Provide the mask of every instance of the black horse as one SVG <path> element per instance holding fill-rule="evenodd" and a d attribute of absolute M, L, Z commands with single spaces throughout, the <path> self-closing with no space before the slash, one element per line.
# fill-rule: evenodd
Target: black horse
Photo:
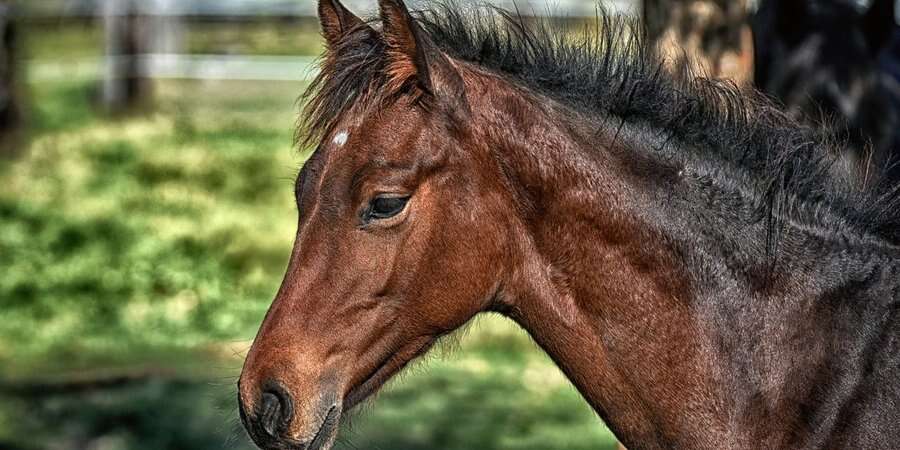
<path fill-rule="evenodd" d="M 864 11 L 847 0 L 763 0 L 753 21 L 755 48 L 755 83 L 762 90 L 783 104 L 792 116 L 810 123 L 831 125 L 839 139 L 849 144 L 844 160 L 854 174 L 858 174 L 864 185 L 870 185 L 881 178 L 888 185 L 900 182 L 900 150 L 900 82 L 885 69 L 898 58 L 890 48 L 891 39 L 898 29 L 894 16 L 894 0 L 876 0 Z"/>

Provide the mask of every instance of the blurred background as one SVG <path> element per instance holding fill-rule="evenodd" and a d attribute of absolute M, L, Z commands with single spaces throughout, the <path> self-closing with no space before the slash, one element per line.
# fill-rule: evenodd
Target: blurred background
<path fill-rule="evenodd" d="M 0 351 L 0 449 L 251 449 L 236 414 L 235 384 L 244 355 L 280 283 L 290 250 L 296 222 L 292 183 L 310 149 L 293 147 L 293 133 L 299 107 L 296 100 L 312 76 L 321 45 L 313 0 L 0 0 Z M 520 329 L 503 318 L 482 317 L 391 384 L 345 427 L 338 449 L 602 449 L 616 446 L 613 436 L 549 360 Z M 754 76 L 748 18 L 757 5 L 743 1 L 623 0 L 603 3 L 610 12 L 644 18 L 660 46 L 676 49 L 673 66 L 698 64 L 706 73 L 749 84 Z M 555 14 L 566 27 L 592 20 L 597 4 L 590 0 L 528 2 L 535 14 Z M 375 0 L 344 2 L 358 13 L 372 12 Z M 862 12 L 868 2 L 854 3 Z"/>

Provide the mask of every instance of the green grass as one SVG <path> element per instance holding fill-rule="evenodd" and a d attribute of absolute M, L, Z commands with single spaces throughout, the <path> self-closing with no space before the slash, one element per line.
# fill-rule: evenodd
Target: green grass
<path fill-rule="evenodd" d="M 168 82 L 157 85 L 154 113 L 111 120 L 95 115 L 89 103 L 89 83 L 32 84 L 32 141 L 19 159 L 0 162 L 0 368 L 0 448 L 82 448 L 161 449 L 250 448 L 235 420 L 234 383 L 241 359 L 279 284 L 290 250 L 296 220 L 291 183 L 305 156 L 291 147 L 299 85 L 274 83 Z M 344 431 L 340 448 L 407 449 L 611 449 L 613 437 L 545 355 L 513 323 L 491 316 L 469 328 L 454 351 L 439 351 L 404 374 L 357 414 L 352 427 Z M 140 381 L 117 386 L 82 389 L 23 388 L 21 383 L 67 381 L 121 373 L 147 373 Z"/>
<path fill-rule="evenodd" d="M 218 113 L 188 109 L 204 95 L 202 87 L 175 86 L 173 93 L 160 86 L 160 112 L 149 116 L 107 122 L 91 115 L 83 85 L 38 86 L 35 107 L 37 136 L 23 158 L 0 169 L 4 189 L 0 194 L 0 272 L 0 305 L 7 319 L 0 324 L 0 361 L 16 361 L 16 367 L 41 367 L 63 361 L 65 367 L 86 367 L 127 358 L 138 347 L 185 349 L 224 339 L 250 339 L 276 286 L 290 246 L 294 217 L 289 180 L 302 160 L 291 148 L 293 93 L 273 91 L 268 98 L 251 97 L 252 89 L 218 99 Z M 241 119 L 241 112 L 258 111 L 252 118 Z M 268 111 L 258 108 L 263 103 L 271 105 Z M 42 324 L 35 334 L 34 323 Z"/>
<path fill-rule="evenodd" d="M 241 24 L 235 23 L 225 23 L 199 22 L 190 24 L 185 46 L 187 51 L 193 53 L 213 53 L 256 54 L 298 56 L 299 55 L 316 56 L 322 53 L 322 48 L 318 23 L 315 19 L 305 18 L 288 21 L 266 21 Z"/>
<path fill-rule="evenodd" d="M 320 40 L 318 22 L 312 18 L 302 18 L 294 20 L 265 20 L 250 22 L 213 22 L 197 21 L 185 23 L 185 33 L 182 39 L 180 52 L 199 54 L 243 54 L 301 56 L 318 56 L 323 50 Z M 101 57 L 104 51 L 103 30 L 101 22 L 62 21 L 33 23 L 24 29 L 24 53 L 27 58 L 42 61 L 62 62 Z"/>
<path fill-rule="evenodd" d="M 59 61 L 67 61 L 92 57 L 96 58 L 102 56 L 104 49 L 104 32 L 100 24 L 83 21 L 50 21 L 50 22 L 26 24 L 21 31 L 24 45 L 23 52 L 26 58 Z"/>

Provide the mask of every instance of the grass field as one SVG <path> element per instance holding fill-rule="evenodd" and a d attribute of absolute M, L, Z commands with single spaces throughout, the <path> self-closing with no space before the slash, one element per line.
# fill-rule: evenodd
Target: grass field
<path fill-rule="evenodd" d="M 152 113 L 114 120 L 96 116 L 88 100 L 89 84 L 81 82 L 31 84 L 32 141 L 16 160 L 0 161 L 0 440 L 0 448 L 119 449 L 191 449 L 250 448 L 235 419 L 234 383 L 243 356 L 278 286 L 290 249 L 296 219 L 291 184 L 306 154 L 291 147 L 299 85 L 286 83 L 168 82 L 156 85 L 156 108 Z M 403 375 L 357 415 L 338 448 L 393 449 L 611 449 L 614 438 L 555 367 L 517 327 L 501 318 L 487 317 Z"/>

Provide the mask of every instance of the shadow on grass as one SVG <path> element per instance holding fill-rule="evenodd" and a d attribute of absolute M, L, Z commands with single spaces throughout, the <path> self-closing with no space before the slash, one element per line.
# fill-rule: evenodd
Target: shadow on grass
<path fill-rule="evenodd" d="M 6 426 L 0 433 L 0 446 L 16 449 L 62 449 L 85 450 L 118 449 L 174 450 L 183 449 L 252 449 L 234 418 L 234 398 L 227 387 L 204 381 L 151 379 L 135 384 L 128 383 L 120 386 L 73 388 L 16 389 L 1 396 L 0 416 Z"/>

